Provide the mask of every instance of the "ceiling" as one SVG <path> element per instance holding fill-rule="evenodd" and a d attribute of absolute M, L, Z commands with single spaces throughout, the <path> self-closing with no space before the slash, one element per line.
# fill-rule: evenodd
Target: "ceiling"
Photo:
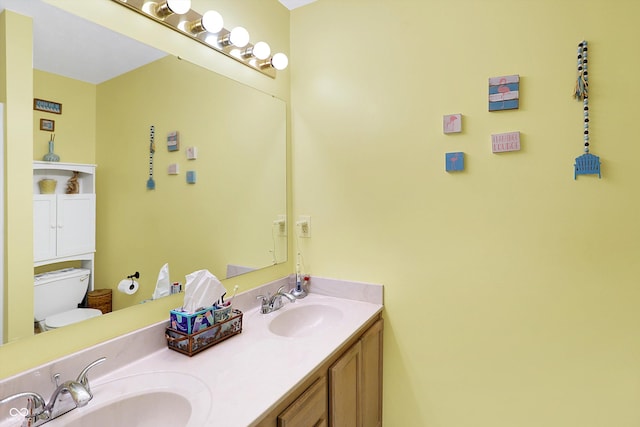
<path fill-rule="evenodd" d="M 306 5 L 315 1 L 317 0 L 279 0 L 282 4 L 290 10 Z"/>
<path fill-rule="evenodd" d="M 131 39 L 38 0 L 0 0 L 0 11 L 7 9 L 33 18 L 33 35 L 34 39 L 33 56 L 33 68 L 91 83 L 97 84 L 156 60 L 167 55 L 166 53 Z"/>

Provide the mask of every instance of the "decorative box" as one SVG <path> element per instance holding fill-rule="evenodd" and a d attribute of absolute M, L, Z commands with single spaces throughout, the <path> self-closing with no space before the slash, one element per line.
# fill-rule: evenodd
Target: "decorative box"
<path fill-rule="evenodd" d="M 181 332 L 184 332 L 189 334 L 194 333 L 211 326 L 215 323 L 213 314 L 214 310 L 214 306 L 211 306 L 195 312 L 196 313 L 190 313 L 184 312 L 179 309 L 170 310 L 170 316 L 171 328 Z"/>
<path fill-rule="evenodd" d="M 194 333 L 186 333 L 176 330 L 171 327 L 167 327 L 165 336 L 167 340 L 168 347 L 173 350 L 191 356 L 224 340 L 232 336 L 242 332 L 242 314 L 241 310 L 233 309 L 229 318 L 226 320 L 200 330 Z"/>

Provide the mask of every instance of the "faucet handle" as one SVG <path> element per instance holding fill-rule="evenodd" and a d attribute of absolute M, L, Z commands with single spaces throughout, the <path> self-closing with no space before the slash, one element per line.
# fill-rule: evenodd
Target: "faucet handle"
<path fill-rule="evenodd" d="M 106 361 L 106 357 L 102 357 L 92 362 L 84 368 L 78 376 L 76 381 L 84 386 L 86 390 L 90 393 L 90 388 L 88 380 L 88 371 L 94 367 Z"/>
<path fill-rule="evenodd" d="M 56 389 L 60 384 L 60 379 L 61 375 L 60 373 L 56 373 L 52 375 L 52 381 L 55 385 Z"/>
<path fill-rule="evenodd" d="M 0 404 L 3 404 L 13 400 L 25 397 L 28 399 L 28 403 L 27 408 L 28 412 L 25 416 L 25 418 L 33 418 L 43 413 L 45 409 L 46 404 L 43 397 L 38 394 L 33 392 L 21 392 L 4 398 L 0 400 Z"/>

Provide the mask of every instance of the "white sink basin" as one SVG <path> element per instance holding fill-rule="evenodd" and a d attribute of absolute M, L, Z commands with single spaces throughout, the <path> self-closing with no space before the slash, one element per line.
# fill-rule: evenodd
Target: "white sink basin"
<path fill-rule="evenodd" d="M 206 425 L 211 408 L 211 392 L 206 384 L 192 375 L 182 373 L 165 371 L 147 373 L 120 378 L 92 386 L 93 399 L 84 407 L 75 409 L 46 424 L 49 427 L 63 426 L 68 427 L 102 427 L 125 426 L 147 427 L 168 426 L 186 426 L 201 427 Z"/>
<path fill-rule="evenodd" d="M 344 314 L 340 310 L 330 305 L 316 304 L 305 304 L 303 299 L 296 306 L 288 305 L 280 311 L 276 312 L 268 327 L 270 331 L 274 334 L 285 337 L 301 337 L 314 335 L 337 325 Z"/>

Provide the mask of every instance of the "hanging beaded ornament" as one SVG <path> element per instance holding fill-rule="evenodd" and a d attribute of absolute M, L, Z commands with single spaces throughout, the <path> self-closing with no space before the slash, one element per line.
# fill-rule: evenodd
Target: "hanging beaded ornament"
<path fill-rule="evenodd" d="M 587 68 L 588 60 L 588 48 L 587 41 L 583 40 L 578 44 L 577 59 L 577 71 L 578 73 L 576 85 L 574 91 L 574 96 L 578 101 L 583 101 L 584 130 L 583 132 L 584 146 L 584 154 L 576 158 L 574 166 L 574 179 L 576 179 L 577 175 L 596 174 L 601 178 L 600 165 L 599 157 L 589 153 L 590 142 L 589 127 L 590 118 L 589 117 L 589 104 L 588 99 L 589 93 L 588 72 Z"/>

